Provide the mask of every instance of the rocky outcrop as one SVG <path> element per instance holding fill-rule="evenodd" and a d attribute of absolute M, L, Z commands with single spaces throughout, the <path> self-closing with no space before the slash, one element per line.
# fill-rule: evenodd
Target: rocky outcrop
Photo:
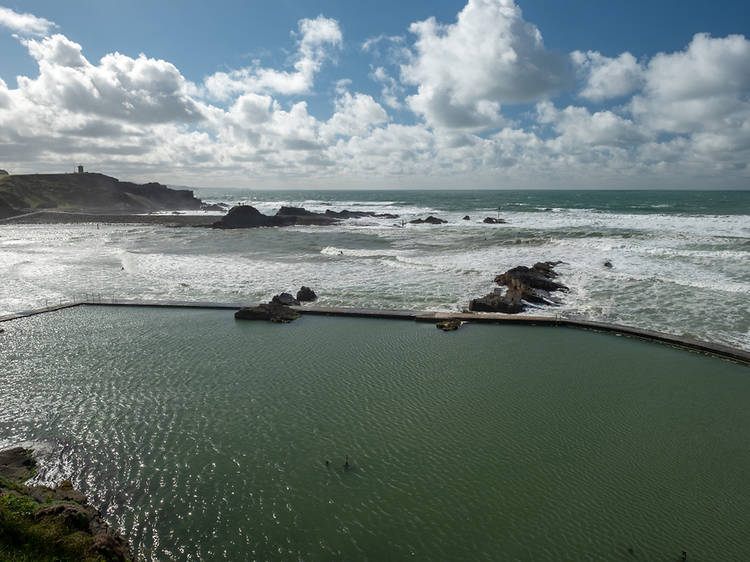
<path fill-rule="evenodd" d="M 435 217 L 430 215 L 425 219 L 416 219 L 408 222 L 411 224 L 432 224 L 434 225 L 447 223 L 448 221 L 441 219 Z"/>
<path fill-rule="evenodd" d="M 461 320 L 453 319 L 442 321 L 436 323 L 437 328 L 443 331 L 454 331 L 460 328 L 462 324 Z"/>
<path fill-rule="evenodd" d="M 213 228 L 228 229 L 302 225 L 329 225 L 335 223 L 339 220 L 322 214 L 310 212 L 302 208 L 290 207 L 283 207 L 273 216 L 264 215 L 254 207 L 247 205 L 239 205 L 231 208 L 227 214 L 218 221 L 212 224 Z"/>
<path fill-rule="evenodd" d="M 353 219 L 369 217 L 392 219 L 399 218 L 399 214 L 379 213 L 367 211 L 350 211 L 346 210 L 338 211 L 326 210 L 324 214 L 329 217 L 343 219 Z"/>
<path fill-rule="evenodd" d="M 1 169 L 0 170 L 0 176 L 10 175 L 8 171 Z"/>
<path fill-rule="evenodd" d="M 279 294 L 272 297 L 271 303 L 279 304 L 285 306 L 296 306 L 300 305 L 300 301 L 289 293 L 283 293 Z"/>
<path fill-rule="evenodd" d="M 311 302 L 316 300 L 317 296 L 315 292 L 311 288 L 306 286 L 302 286 L 296 295 L 296 299 L 301 302 Z"/>
<path fill-rule="evenodd" d="M 181 189 L 173 189 L 158 183 L 137 184 L 123 181 L 99 173 L 86 173 L 84 174 L 37 174 L 0 176 L 0 209 L 12 209 L 17 214 L 37 211 L 41 209 L 53 209 L 64 211 L 114 213 L 145 213 L 154 211 L 177 210 L 199 210 L 203 202 L 194 196 L 193 191 Z"/>
<path fill-rule="evenodd" d="M 282 206 L 276 214 L 276 216 L 292 216 L 296 217 L 307 216 L 318 216 L 319 214 L 312 212 L 300 207 Z"/>
<path fill-rule="evenodd" d="M 287 306 L 276 303 L 269 303 L 250 307 L 243 307 L 235 313 L 235 319 L 252 320 L 262 320 L 277 323 L 286 323 L 294 321 L 302 315 Z"/>
<path fill-rule="evenodd" d="M 514 314 L 524 311 L 530 303 L 537 305 L 556 305 L 561 302 L 550 293 L 569 290 L 566 286 L 554 280 L 557 276 L 554 267 L 562 262 L 538 262 L 531 267 L 519 266 L 511 269 L 495 277 L 495 282 L 507 289 L 495 288 L 492 293 L 470 301 L 469 310 L 480 312 L 496 312 Z"/>
<path fill-rule="evenodd" d="M 467 215 L 465 216 L 464 216 L 462 220 L 468 221 L 472 219 L 469 217 L 471 216 Z"/>
<path fill-rule="evenodd" d="M 32 476 L 37 463 L 29 450 L 19 447 L 0 452 L 0 552 L 15 560 L 14 554 L 22 554 L 24 559 L 45 559 L 126 561 L 131 559 L 129 545 L 125 539 L 108 526 L 97 509 L 87 503 L 85 496 L 74 489 L 71 482 L 64 480 L 58 487 L 30 486 L 22 484 Z"/>
<path fill-rule="evenodd" d="M 508 222 L 503 219 L 490 217 L 486 217 L 482 222 L 486 224 L 508 224 L 506 223 Z"/>

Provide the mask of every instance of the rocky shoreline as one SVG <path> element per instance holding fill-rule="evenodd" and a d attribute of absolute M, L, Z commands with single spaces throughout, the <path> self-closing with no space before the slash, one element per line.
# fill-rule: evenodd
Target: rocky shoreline
<path fill-rule="evenodd" d="M 132 559 L 128 542 L 105 522 L 98 510 L 87 503 L 85 496 L 74 488 L 69 481 L 64 480 L 57 487 L 31 486 L 23 484 L 35 474 L 36 463 L 31 450 L 16 447 L 0 451 L 0 554 L 9 555 L 10 559 L 39 560 L 127 561 Z"/>

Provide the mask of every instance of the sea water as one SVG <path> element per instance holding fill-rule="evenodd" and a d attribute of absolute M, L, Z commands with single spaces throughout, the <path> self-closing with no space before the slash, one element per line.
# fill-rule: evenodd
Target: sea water
<path fill-rule="evenodd" d="M 256 191 L 201 188 L 196 195 L 210 202 L 253 204 L 264 213 L 273 214 L 283 205 L 303 206 L 312 211 L 351 210 L 398 214 L 399 219 L 367 218 L 346 221 L 330 226 L 304 226 L 229 231 L 137 225 L 0 225 L 1 314 L 73 299 L 144 299 L 263 302 L 281 291 L 296 291 L 302 284 L 313 287 L 324 305 L 458 311 L 466 307 L 470 299 L 492 292 L 494 276 L 514 266 L 549 260 L 559 261 L 560 280 L 571 288 L 560 307 L 531 310 L 529 314 L 558 314 L 621 323 L 750 349 L 750 192 L 666 191 Z M 408 220 L 433 215 L 448 221 L 445 225 L 409 225 Z M 487 216 L 507 220 L 507 224 L 483 224 Z"/>
<path fill-rule="evenodd" d="M 131 543 L 137 555 L 145 560 L 623 560 L 678 560 L 685 550 L 689 560 L 747 560 L 750 456 L 750 371 L 747 366 L 639 340 L 553 327 L 468 325 L 450 334 L 416 322 L 306 316 L 289 325 L 235 321 L 231 311 L 82 307 L 8 322 L 0 339 L 0 448 L 20 444 L 34 447 L 41 464 L 35 482 L 56 483 L 68 477 Z"/>

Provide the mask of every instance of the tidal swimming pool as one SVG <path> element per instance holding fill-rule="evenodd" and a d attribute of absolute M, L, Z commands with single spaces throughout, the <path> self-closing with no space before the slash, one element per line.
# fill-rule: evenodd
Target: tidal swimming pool
<path fill-rule="evenodd" d="M 82 307 L 6 322 L 0 340 L 0 449 L 23 442 L 35 447 L 42 463 L 38 481 L 72 480 L 145 559 L 444 560 L 670 560 L 687 551 L 689 560 L 746 560 L 750 547 L 746 524 L 750 506 L 747 478 L 750 470 L 750 367 L 635 339 L 552 327 L 469 325 L 454 333 L 439 332 L 433 325 L 402 321 L 307 316 L 287 326 L 234 320 L 231 311 Z"/>

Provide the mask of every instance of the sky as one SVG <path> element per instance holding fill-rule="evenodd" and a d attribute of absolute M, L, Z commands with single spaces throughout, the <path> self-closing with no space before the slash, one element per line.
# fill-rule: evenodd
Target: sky
<path fill-rule="evenodd" d="M 750 189 L 750 3 L 743 1 L 546 0 L 419 0 L 366 3 L 332 0 L 202 1 L 0 0 L 0 168 L 13 173 L 68 172 L 77 164 L 124 179 L 201 187 L 294 188 L 625 188 Z"/>

